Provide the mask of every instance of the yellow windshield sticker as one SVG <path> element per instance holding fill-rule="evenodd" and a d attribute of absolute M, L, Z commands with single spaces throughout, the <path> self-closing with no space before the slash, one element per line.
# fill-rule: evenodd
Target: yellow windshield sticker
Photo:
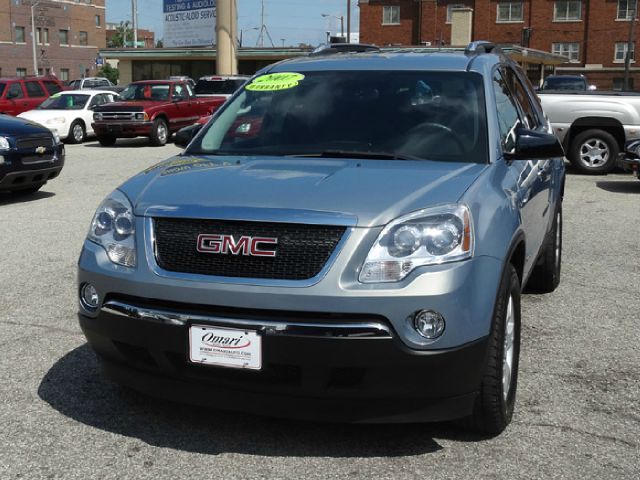
<path fill-rule="evenodd" d="M 305 77 L 304 75 L 297 73 L 288 72 L 284 73 L 277 73 L 264 75 L 257 78 L 250 83 L 246 88 L 246 90 L 253 91 L 277 91 L 289 89 L 296 87 Z"/>

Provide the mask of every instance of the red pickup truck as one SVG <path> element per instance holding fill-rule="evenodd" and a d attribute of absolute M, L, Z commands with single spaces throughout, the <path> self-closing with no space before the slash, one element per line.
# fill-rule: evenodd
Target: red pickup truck
<path fill-rule="evenodd" d="M 120 93 L 120 101 L 103 105 L 95 108 L 93 128 L 101 145 L 108 146 L 115 144 L 117 138 L 131 138 L 141 136 L 149 137 L 152 145 L 159 146 L 165 145 L 172 133 L 185 126 L 193 124 L 201 117 L 213 113 L 224 103 L 224 99 L 216 98 L 196 98 L 189 83 L 182 81 L 140 81 L 132 83 Z"/>

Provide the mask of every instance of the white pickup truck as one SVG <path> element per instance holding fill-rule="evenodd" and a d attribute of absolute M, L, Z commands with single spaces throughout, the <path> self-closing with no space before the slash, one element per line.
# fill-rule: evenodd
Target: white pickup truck
<path fill-rule="evenodd" d="M 590 174 L 607 174 L 615 168 L 618 155 L 627 140 L 640 139 L 640 94 L 616 92 L 548 92 L 540 91 L 538 95 L 541 101 L 544 111 L 548 117 L 556 134 L 563 144 L 568 158 L 578 171 Z"/>

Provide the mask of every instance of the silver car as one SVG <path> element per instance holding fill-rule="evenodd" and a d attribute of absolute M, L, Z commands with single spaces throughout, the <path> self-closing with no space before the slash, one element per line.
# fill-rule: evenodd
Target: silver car
<path fill-rule="evenodd" d="M 488 44 L 472 44 L 466 53 L 348 53 L 298 59 L 266 68 L 237 92 L 191 142 L 183 154 L 139 173 L 110 194 L 97 209 L 78 263 L 79 322 L 110 380 L 154 395 L 204 405 L 276 416 L 358 422 L 436 421 L 461 418 L 468 427 L 495 435 L 511 421 L 517 388 L 520 335 L 520 294 L 523 286 L 542 293 L 555 290 L 560 278 L 564 176 L 563 152 L 519 68 Z"/>

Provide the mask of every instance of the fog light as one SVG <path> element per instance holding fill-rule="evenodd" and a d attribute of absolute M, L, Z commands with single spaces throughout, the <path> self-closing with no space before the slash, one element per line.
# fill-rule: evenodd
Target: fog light
<path fill-rule="evenodd" d="M 99 296 L 97 291 L 95 287 L 91 284 L 84 284 L 81 289 L 81 301 L 84 307 L 90 310 L 94 310 L 98 308 L 99 304 Z"/>
<path fill-rule="evenodd" d="M 414 327 L 419 334 L 424 337 L 431 340 L 435 339 L 441 336 L 445 329 L 445 321 L 442 315 L 436 312 L 428 310 L 422 310 L 415 313 L 414 318 Z"/>

